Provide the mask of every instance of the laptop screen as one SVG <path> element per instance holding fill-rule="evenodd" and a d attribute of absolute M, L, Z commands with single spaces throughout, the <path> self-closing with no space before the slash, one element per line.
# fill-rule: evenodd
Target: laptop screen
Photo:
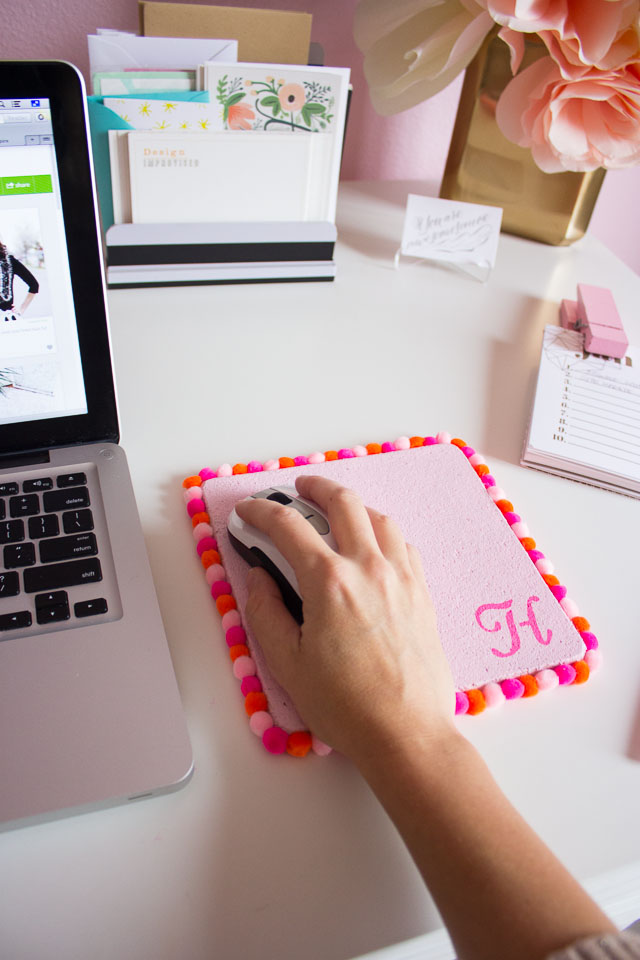
<path fill-rule="evenodd" d="M 87 414 L 87 409 L 75 315 L 53 136 L 49 98 L 43 96 L 25 99 L 0 100 L 0 423 L 13 423 L 43 418 Z"/>
<path fill-rule="evenodd" d="M 60 446 L 119 439 L 107 325 L 104 285 L 87 128 L 83 82 L 74 67 L 60 62 L 4 62 L 0 62 L 0 458 Z"/>

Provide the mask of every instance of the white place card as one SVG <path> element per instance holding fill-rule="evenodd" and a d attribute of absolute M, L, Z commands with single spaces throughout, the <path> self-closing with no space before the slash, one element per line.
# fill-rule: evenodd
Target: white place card
<path fill-rule="evenodd" d="M 455 264 L 475 275 L 486 278 L 495 264 L 503 210 L 497 207 L 410 194 L 408 197 L 400 253 L 405 256 Z"/>

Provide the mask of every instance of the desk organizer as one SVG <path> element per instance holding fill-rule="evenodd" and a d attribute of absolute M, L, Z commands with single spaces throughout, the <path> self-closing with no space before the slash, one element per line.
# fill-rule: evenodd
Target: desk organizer
<path fill-rule="evenodd" d="M 436 612 L 441 640 L 451 668 L 456 688 L 456 714 L 476 715 L 507 700 L 528 698 L 553 687 L 583 684 L 600 662 L 599 642 L 558 577 L 480 455 L 463 441 L 443 432 L 434 437 L 401 437 L 396 441 L 267 461 L 207 468 L 183 480 L 184 495 L 198 555 L 222 624 L 234 675 L 239 682 L 251 728 L 269 752 L 299 756 L 330 751 L 306 729 L 288 697 L 269 672 L 260 647 L 243 621 L 248 567 L 229 543 L 226 520 L 236 501 L 270 485 L 291 485 L 300 473 L 322 474 L 357 491 L 368 505 L 395 518 L 407 540 L 419 549 Z"/>

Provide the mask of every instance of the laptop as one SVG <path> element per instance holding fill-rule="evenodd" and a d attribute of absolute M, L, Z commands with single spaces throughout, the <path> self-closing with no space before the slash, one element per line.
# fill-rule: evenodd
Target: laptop
<path fill-rule="evenodd" d="M 84 87 L 80 74 L 67 62 L 0 62 L 0 828 L 19 826 L 175 790 L 190 779 L 193 754 L 154 588 L 125 455 L 121 449 L 109 341 L 105 291 Z"/>

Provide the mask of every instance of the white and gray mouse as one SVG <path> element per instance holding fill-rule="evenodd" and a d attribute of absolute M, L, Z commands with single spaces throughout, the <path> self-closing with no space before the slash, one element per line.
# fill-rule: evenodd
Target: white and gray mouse
<path fill-rule="evenodd" d="M 286 607 L 299 624 L 303 621 L 302 606 L 297 579 L 291 566 L 266 533 L 243 521 L 234 508 L 229 516 L 227 525 L 230 541 L 239 554 L 252 566 L 262 566 L 274 579 L 280 588 Z M 257 492 L 250 497 L 254 499 L 261 498 L 275 501 L 298 511 L 307 520 L 330 547 L 337 551 L 337 546 L 331 532 L 327 516 L 316 504 L 300 496 L 294 486 L 273 486 Z"/>

